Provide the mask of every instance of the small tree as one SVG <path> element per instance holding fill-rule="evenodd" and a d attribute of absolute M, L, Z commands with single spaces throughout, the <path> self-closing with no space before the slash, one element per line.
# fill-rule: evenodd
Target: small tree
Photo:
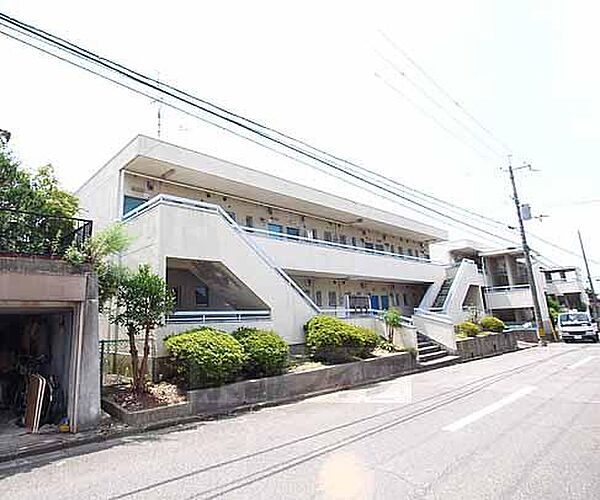
<path fill-rule="evenodd" d="M 557 299 L 551 296 L 547 296 L 547 303 L 550 316 L 553 324 L 556 325 L 557 320 L 562 308 L 560 304 Z"/>
<path fill-rule="evenodd" d="M 391 308 L 386 311 L 383 315 L 383 319 L 386 325 L 387 335 L 389 342 L 393 343 L 394 330 L 402 325 L 402 316 L 400 312 L 395 308 Z"/>
<path fill-rule="evenodd" d="M 82 250 L 73 245 L 67 250 L 65 258 L 73 264 L 78 265 L 88 262 L 98 277 L 98 294 L 99 308 L 101 312 L 105 309 L 110 300 L 116 295 L 124 270 L 120 265 L 112 261 L 111 257 L 123 252 L 128 248 L 132 239 L 127 235 L 123 224 L 115 223 L 105 228 L 94 235 Z"/>
<path fill-rule="evenodd" d="M 116 297 L 116 306 L 111 316 L 111 322 L 120 326 L 124 327 L 129 340 L 134 393 L 141 394 L 145 389 L 144 379 L 147 369 L 150 350 L 150 333 L 158 327 L 164 325 L 165 317 L 172 312 L 174 305 L 174 296 L 167 286 L 166 282 L 159 276 L 153 273 L 148 265 L 142 265 L 134 272 L 124 272 L 119 282 Z M 144 337 L 143 352 L 140 362 L 136 339 L 142 333 Z"/>

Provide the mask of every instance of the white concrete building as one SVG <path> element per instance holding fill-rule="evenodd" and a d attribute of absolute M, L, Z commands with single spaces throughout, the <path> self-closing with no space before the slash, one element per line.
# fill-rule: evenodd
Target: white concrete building
<path fill-rule="evenodd" d="M 304 343 L 303 325 L 315 314 L 333 314 L 355 321 L 373 321 L 373 312 L 396 307 L 424 333 L 451 350 L 455 348 L 453 324 L 464 316 L 467 306 L 482 308 L 481 288 L 483 281 L 475 263 L 467 259 L 453 264 L 436 262 L 430 258 L 430 244 L 447 239 L 446 231 L 415 220 L 346 199 L 274 176 L 147 137 L 138 136 L 117 154 L 78 190 L 85 216 L 93 219 L 97 230 L 114 221 L 123 221 L 135 240 L 122 262 L 130 266 L 148 262 L 166 280 L 177 296 L 176 311 L 156 337 L 159 356 L 163 349 L 161 340 L 166 334 L 201 324 L 209 324 L 228 330 L 247 324 L 274 329 L 292 345 Z M 105 329 L 104 336 L 113 335 Z"/>
<path fill-rule="evenodd" d="M 492 249 L 482 244 L 467 240 L 444 242 L 433 245 L 431 249 L 432 258 L 442 262 L 450 263 L 467 258 L 472 259 L 478 267 L 484 286 L 483 302 L 485 311 L 498 317 L 510 325 L 521 325 L 534 322 L 533 297 L 528 281 L 524 255 L 519 248 Z M 580 271 L 575 267 L 565 267 L 549 268 L 544 266 L 532 255 L 534 273 L 542 317 L 547 332 L 551 323 L 546 297 L 551 296 L 567 309 L 587 309 L 589 303 Z"/>

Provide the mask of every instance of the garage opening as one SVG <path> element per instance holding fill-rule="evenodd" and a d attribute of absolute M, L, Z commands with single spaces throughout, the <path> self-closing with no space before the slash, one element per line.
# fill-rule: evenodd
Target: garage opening
<path fill-rule="evenodd" d="M 28 310 L 24 313 L 18 311 L 4 312 L 0 314 L 0 438 L 31 431 L 32 415 L 38 415 L 36 421 L 40 428 L 66 423 L 67 411 L 73 316 L 71 310 L 43 311 L 37 313 Z M 31 397 L 35 388 L 37 397 Z"/>

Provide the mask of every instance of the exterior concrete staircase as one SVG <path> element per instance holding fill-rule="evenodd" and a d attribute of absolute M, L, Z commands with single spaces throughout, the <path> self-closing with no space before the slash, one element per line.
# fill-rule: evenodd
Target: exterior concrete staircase
<path fill-rule="evenodd" d="M 417 333 L 417 362 L 421 369 L 430 369 L 437 368 L 454 364 L 459 361 L 460 357 L 451 354 L 445 349 L 438 344 L 432 341 L 427 337 L 421 333 Z"/>
<path fill-rule="evenodd" d="M 443 283 L 437 295 L 431 308 L 431 310 L 443 310 L 446 300 L 451 288 L 452 284 L 454 280 L 454 276 L 446 278 Z"/>

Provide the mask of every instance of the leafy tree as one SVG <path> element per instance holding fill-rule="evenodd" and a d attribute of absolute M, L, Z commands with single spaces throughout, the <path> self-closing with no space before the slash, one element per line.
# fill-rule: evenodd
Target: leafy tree
<path fill-rule="evenodd" d="M 551 296 L 547 296 L 547 303 L 550 316 L 553 324 L 556 325 L 559 313 L 561 312 L 562 307 L 558 301 L 558 300 Z"/>
<path fill-rule="evenodd" d="M 389 308 L 383 315 L 383 319 L 386 325 L 388 340 L 391 344 L 393 341 L 393 336 L 396 328 L 400 327 L 402 324 L 402 316 L 399 310 L 393 308 Z"/>
<path fill-rule="evenodd" d="M 145 390 L 144 380 L 147 369 L 150 350 L 150 333 L 158 327 L 164 325 L 165 317 L 172 312 L 174 305 L 174 296 L 167 286 L 166 282 L 159 276 L 153 273 L 148 265 L 140 265 L 136 272 L 128 271 L 124 272 L 119 281 L 116 296 L 116 306 L 109 319 L 115 324 L 124 327 L 129 340 L 134 392 L 141 395 Z M 143 333 L 144 340 L 142 357 L 140 361 L 136 338 Z"/>
<path fill-rule="evenodd" d="M 112 261 L 111 257 L 123 252 L 128 248 L 132 238 L 128 236 L 122 223 L 116 223 L 108 226 L 94 235 L 82 249 L 72 245 L 66 253 L 66 259 L 74 264 L 90 263 L 98 278 L 98 289 L 99 308 L 102 313 L 109 301 L 116 295 L 120 281 L 125 271 L 120 265 Z"/>
<path fill-rule="evenodd" d="M 75 216 L 79 210 L 78 199 L 72 194 L 61 188 L 51 164 L 32 172 L 22 167 L 9 149 L 0 142 L 0 210 L 0 247 L 3 251 L 21 253 L 63 253 L 68 243 L 67 239 L 74 229 L 74 222 L 68 219 Z"/>

